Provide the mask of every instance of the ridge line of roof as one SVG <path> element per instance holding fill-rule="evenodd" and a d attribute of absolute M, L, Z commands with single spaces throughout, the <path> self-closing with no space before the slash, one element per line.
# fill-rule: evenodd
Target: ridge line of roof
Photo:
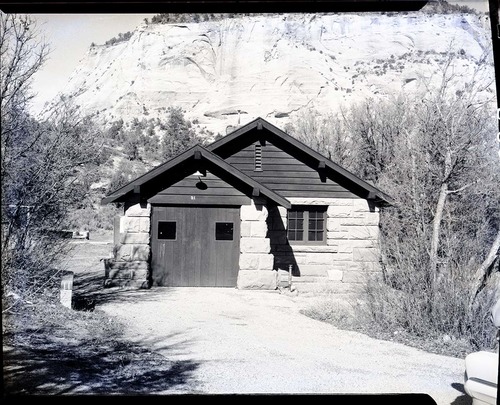
<path fill-rule="evenodd" d="M 304 151 L 312 157 L 320 161 L 324 161 L 330 168 L 348 180 L 357 184 L 369 192 L 374 192 L 377 197 L 388 203 L 392 203 L 392 198 L 381 190 L 367 182 L 331 160 L 327 157 L 316 151 L 304 143 L 288 134 L 282 130 L 261 117 L 257 117 L 257 118 L 239 128 L 222 138 L 206 146 L 209 151 L 214 151 L 228 143 L 233 141 L 246 132 L 256 126 L 257 126 L 260 121 L 264 127 L 280 138 L 294 146 Z"/>

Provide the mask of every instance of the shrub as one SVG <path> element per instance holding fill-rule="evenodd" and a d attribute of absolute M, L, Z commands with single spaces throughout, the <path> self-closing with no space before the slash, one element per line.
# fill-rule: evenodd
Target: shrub
<path fill-rule="evenodd" d="M 109 204 L 98 207 L 87 207 L 72 211 L 68 219 L 68 227 L 72 230 L 91 231 L 98 231 L 102 230 L 109 231 L 113 230 L 113 220 L 115 216 L 121 214 L 121 207 Z"/>
<path fill-rule="evenodd" d="M 177 155 L 200 141 L 199 137 L 194 130 L 190 121 L 185 119 L 183 110 L 179 107 L 169 107 L 167 110 L 167 120 L 162 124 L 161 128 L 165 131 L 162 140 L 162 156 L 164 160 L 169 159 Z"/>
<path fill-rule="evenodd" d="M 138 177 L 147 171 L 146 165 L 142 164 L 134 165 L 127 161 L 122 160 L 118 165 L 116 169 L 113 174 L 107 189 L 107 193 L 113 192 L 123 186 L 130 182 L 135 178 Z"/>

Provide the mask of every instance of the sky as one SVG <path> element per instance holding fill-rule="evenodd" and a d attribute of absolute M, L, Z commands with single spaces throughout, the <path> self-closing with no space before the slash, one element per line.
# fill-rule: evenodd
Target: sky
<path fill-rule="evenodd" d="M 45 40 L 50 45 L 51 51 L 45 64 L 35 76 L 32 88 L 37 95 L 33 101 L 32 111 L 36 113 L 42 109 L 44 104 L 54 98 L 64 87 L 70 75 L 76 68 L 89 49 L 91 43 L 102 44 L 121 33 L 132 31 L 146 18 L 150 18 L 155 14 L 33 14 L 32 18 L 36 19 L 39 31 L 43 32 Z"/>
<path fill-rule="evenodd" d="M 33 14 L 32 16 L 37 22 L 37 26 L 52 50 L 48 59 L 42 68 L 34 77 L 32 88 L 36 95 L 32 104 L 32 112 L 35 114 L 41 110 L 46 102 L 50 101 L 63 89 L 71 74 L 76 68 L 79 62 L 85 55 L 89 48 L 91 43 L 101 44 L 121 33 L 134 30 L 146 18 L 150 19 L 154 14 Z M 488 0 L 459 0 L 449 2 L 454 4 L 467 5 L 483 12 L 488 11 Z"/>

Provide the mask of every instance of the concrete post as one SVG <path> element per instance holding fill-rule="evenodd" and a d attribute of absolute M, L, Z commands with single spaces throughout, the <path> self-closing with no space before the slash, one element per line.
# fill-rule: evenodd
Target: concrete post
<path fill-rule="evenodd" d="M 71 273 L 63 276 L 61 281 L 60 296 L 60 301 L 62 304 L 64 306 L 71 309 L 72 307 L 72 294 L 74 277 L 74 273 Z"/>

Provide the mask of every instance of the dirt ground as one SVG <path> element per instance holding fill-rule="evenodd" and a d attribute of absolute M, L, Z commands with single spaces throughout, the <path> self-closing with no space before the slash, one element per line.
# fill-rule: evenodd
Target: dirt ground
<path fill-rule="evenodd" d="M 125 323 L 127 338 L 177 362 L 192 367 L 189 380 L 162 393 L 255 394 L 305 394 L 416 393 L 428 394 L 440 405 L 471 403 L 462 391 L 464 363 L 461 359 L 431 354 L 396 343 L 373 339 L 359 333 L 339 330 L 331 325 L 311 319 L 299 312 L 307 301 L 270 291 L 245 291 L 223 288 L 154 288 L 150 290 L 131 292 L 120 301 L 109 301 L 98 306 L 101 310 Z"/>
<path fill-rule="evenodd" d="M 97 367 L 98 373 L 115 373 L 122 370 L 110 386 L 116 391 L 128 386 L 134 392 L 154 395 L 191 394 L 310 395 L 343 395 L 396 394 L 429 395 L 418 400 L 430 399 L 439 405 L 471 405 L 471 400 L 463 391 L 464 360 L 433 354 L 397 343 L 374 339 L 360 333 L 340 330 L 330 324 L 311 319 L 300 312 L 315 300 L 311 296 L 281 294 L 277 291 L 244 291 L 231 288 L 154 288 L 147 290 L 103 288 L 104 266 L 102 259 L 112 255 L 112 234 L 90 235 L 90 239 L 71 241 L 74 249 L 68 259 L 68 269 L 75 272 L 74 303 L 82 309 L 92 309 L 124 325 L 122 340 L 116 344 L 77 361 L 88 365 L 89 373 Z M 64 394 L 106 394 L 106 385 L 98 385 L 94 384 L 74 384 L 65 389 Z M 134 361 L 141 362 L 142 374 L 134 374 Z M 73 367 L 69 349 L 64 364 Z M 86 379 L 78 376 L 79 381 L 95 381 L 90 373 Z M 106 350 L 114 350 L 112 357 Z M 144 361 L 151 365 L 144 369 Z"/>
<path fill-rule="evenodd" d="M 439 405 L 464 405 L 472 403 L 463 391 L 464 360 L 456 358 L 432 354 L 397 343 L 373 339 L 359 333 L 340 330 L 329 324 L 308 318 L 299 311 L 311 304 L 311 297 L 295 296 L 281 294 L 277 291 L 243 291 L 231 288 L 155 288 L 144 290 L 103 289 L 101 284 L 104 273 L 103 258 L 112 256 L 112 235 L 92 235 L 88 241 L 74 241 L 75 249 L 68 263 L 75 273 L 75 296 L 85 289 L 87 298 L 93 297 L 91 305 L 125 324 L 125 338 L 174 362 L 182 378 L 158 394 L 427 394 Z"/>

